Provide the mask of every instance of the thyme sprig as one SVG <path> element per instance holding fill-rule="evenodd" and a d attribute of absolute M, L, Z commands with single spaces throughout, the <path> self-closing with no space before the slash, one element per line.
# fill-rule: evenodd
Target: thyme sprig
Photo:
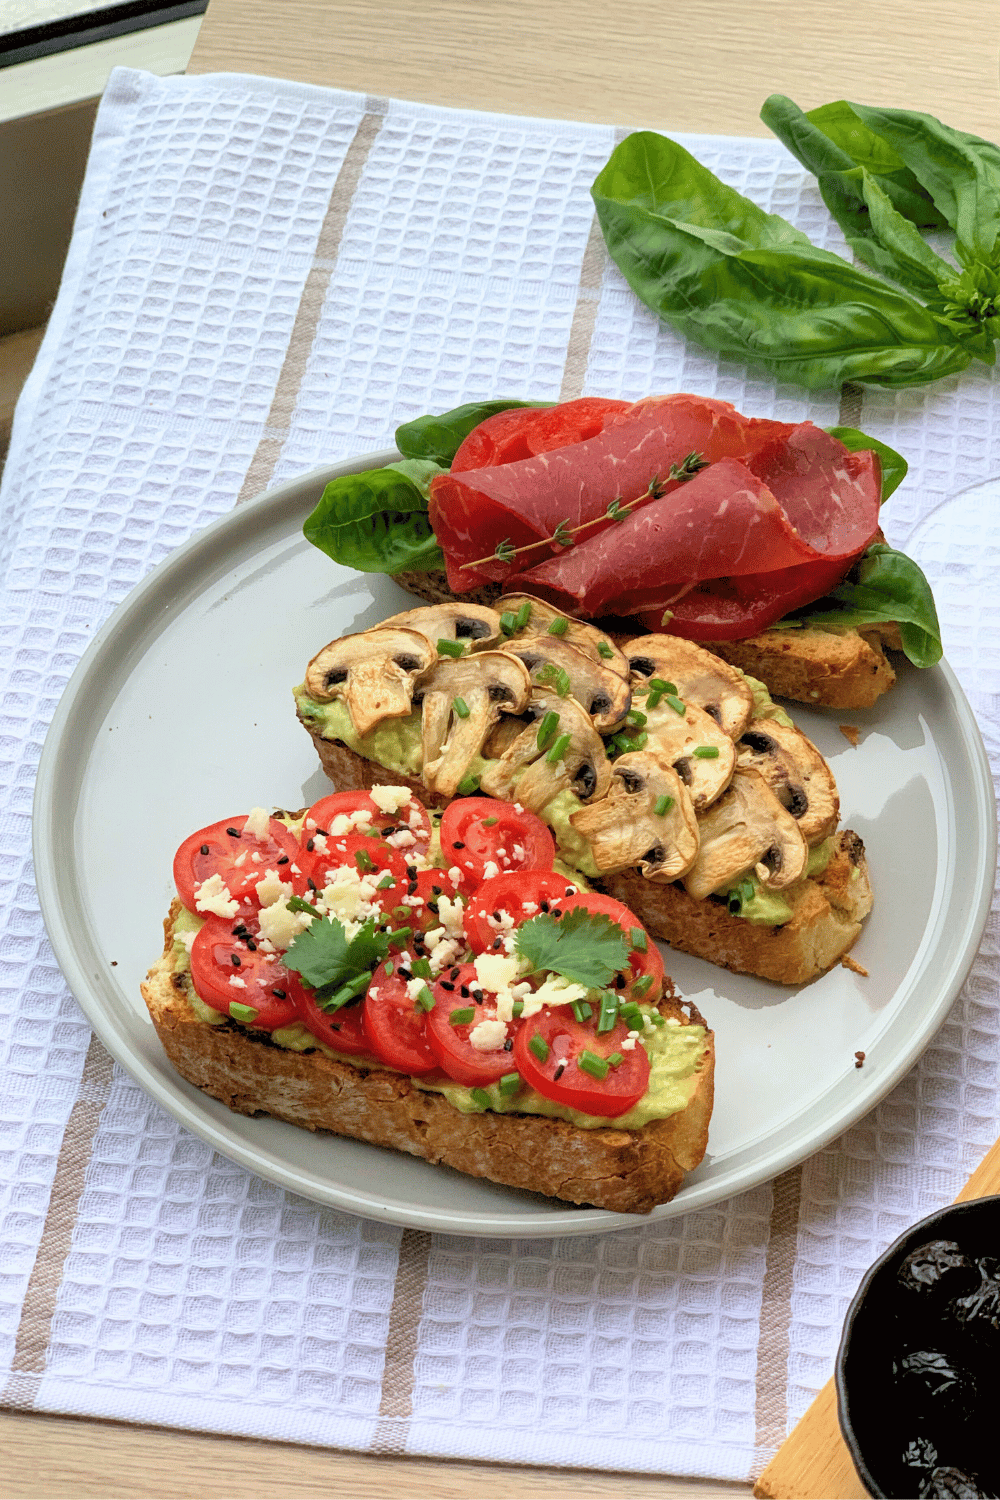
<path fill-rule="evenodd" d="M 575 527 L 569 527 L 568 518 L 558 523 L 551 537 L 515 548 L 509 537 L 502 539 L 490 555 L 463 566 L 475 568 L 494 561 L 510 564 L 516 556 L 549 546 L 571 547 L 579 533 L 608 520 L 620 522 L 646 501 L 661 498 L 670 482 L 687 482 L 709 464 L 704 455 L 693 450 L 678 464 L 672 464 L 665 477 L 654 474 L 646 491 L 633 501 L 624 502 L 620 496 L 611 501 L 602 515 Z"/>

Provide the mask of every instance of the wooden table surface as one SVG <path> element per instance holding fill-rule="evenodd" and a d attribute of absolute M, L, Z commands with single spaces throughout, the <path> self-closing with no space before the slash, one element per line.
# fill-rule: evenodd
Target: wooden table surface
<path fill-rule="evenodd" d="M 806 109 L 838 97 L 931 112 L 954 126 L 999 139 L 997 10 L 990 0 L 881 0 L 877 7 L 841 0 L 636 0 L 613 8 L 602 0 L 351 0 L 211 0 L 188 72 L 249 72 L 443 105 L 685 131 L 765 136 L 757 112 L 768 93 L 787 93 Z M 623 1497 L 704 1500 L 749 1495 L 749 1486 L 656 1477 L 379 1457 L 77 1419 L 0 1412 L 0 1500 L 34 1500 L 38 1497 L 104 1497 L 108 1500 L 211 1500 L 215 1497 L 434 1497 Z"/>

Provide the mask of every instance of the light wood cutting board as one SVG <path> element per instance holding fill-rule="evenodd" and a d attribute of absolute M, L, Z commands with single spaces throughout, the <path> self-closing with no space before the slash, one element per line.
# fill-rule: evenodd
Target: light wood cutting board
<path fill-rule="evenodd" d="M 831 1379 L 816 1398 L 757 1481 L 753 1493 L 768 1500 L 864 1500 L 868 1493 L 858 1476 L 840 1432 L 834 1383 Z M 990 1150 L 958 1196 L 957 1202 L 1000 1193 L 1000 1144 L 999 1140 Z"/>

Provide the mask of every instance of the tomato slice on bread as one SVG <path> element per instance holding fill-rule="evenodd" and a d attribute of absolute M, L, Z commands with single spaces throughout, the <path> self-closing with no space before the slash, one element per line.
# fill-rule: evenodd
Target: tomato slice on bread
<path fill-rule="evenodd" d="M 555 844 L 551 831 L 541 819 L 517 806 L 490 798 L 470 796 L 453 800 L 445 810 L 440 829 L 443 862 L 458 868 L 462 874 L 464 888 L 470 893 L 484 880 L 509 871 L 551 869 L 555 853 Z"/>
<path fill-rule="evenodd" d="M 197 994 L 204 1003 L 247 1026 L 268 1031 L 292 1024 L 297 1018 L 304 991 L 298 976 L 287 969 L 276 954 L 262 951 L 245 925 L 211 915 L 195 936 L 190 953 L 192 983 Z M 246 932 L 246 937 L 234 935 L 234 925 Z"/>
<path fill-rule="evenodd" d="M 497 1023 L 495 1008 L 481 998 L 484 994 L 474 964 L 467 963 L 455 966 L 439 979 L 433 988 L 434 1006 L 428 1013 L 426 1022 L 427 1038 L 434 1055 L 449 1078 L 468 1087 L 485 1087 L 513 1070 L 510 1051 L 519 1022 Z M 487 1037 L 477 1029 L 485 1022 L 491 1035 Z"/>
<path fill-rule="evenodd" d="M 469 902 L 465 916 L 465 931 L 471 947 L 477 952 L 486 952 L 495 946 L 497 937 L 537 915 L 559 907 L 568 899 L 567 892 L 576 890 L 574 884 L 553 869 L 503 874 L 482 882 Z"/>
<path fill-rule="evenodd" d="M 513 1060 L 523 1080 L 545 1098 L 592 1116 L 613 1118 L 629 1111 L 643 1097 L 648 1085 L 650 1068 L 648 1055 L 638 1039 L 629 1047 L 628 1025 L 620 1020 L 610 1031 L 598 1035 L 595 1019 L 577 1022 L 569 1006 L 546 1007 L 520 1025 L 514 1040 Z"/>
<path fill-rule="evenodd" d="M 622 998 L 655 1002 L 663 992 L 665 970 L 661 953 L 654 940 L 647 934 L 640 921 L 623 903 L 601 893 L 579 891 L 560 900 L 555 906 L 563 911 L 581 907 L 593 914 L 606 914 L 620 926 L 633 943 L 629 956 L 630 972 L 623 976 L 625 983 L 616 986 Z"/>
<path fill-rule="evenodd" d="M 409 980 L 397 973 L 398 960 L 389 960 L 389 966 L 382 964 L 376 968 L 362 1006 L 362 1023 L 371 1054 L 401 1072 L 415 1076 L 424 1075 L 437 1070 L 437 1060 L 427 1040 L 425 1025 L 426 1012 L 417 1006 L 416 997 L 409 994 Z"/>
<path fill-rule="evenodd" d="M 339 816 L 352 819 L 359 813 L 370 813 L 370 828 L 390 840 L 391 846 L 404 856 L 416 854 L 425 855 L 431 838 L 431 822 L 425 807 L 411 794 L 408 802 L 400 804 L 396 811 L 386 812 L 379 807 L 369 792 L 360 790 L 334 793 L 322 798 L 309 809 L 303 822 L 301 836 L 303 843 L 307 843 L 317 830 L 330 834 Z"/>
<path fill-rule="evenodd" d="M 305 875 L 297 876 L 289 868 L 298 861 L 302 848 L 285 824 L 270 817 L 262 836 L 245 830 L 249 815 L 243 814 L 199 830 L 184 841 L 174 857 L 173 876 L 179 897 L 189 911 L 196 912 L 198 891 L 203 883 L 218 875 L 233 899 L 251 906 L 257 904 L 255 887 L 272 868 L 300 894 L 306 889 Z"/>
<path fill-rule="evenodd" d="M 324 1012 L 314 993 L 307 986 L 302 986 L 297 1017 L 316 1038 L 337 1051 L 350 1055 L 371 1055 L 371 1046 L 363 1028 L 361 1004 L 357 1002 L 343 1006 L 330 1013 Z"/>

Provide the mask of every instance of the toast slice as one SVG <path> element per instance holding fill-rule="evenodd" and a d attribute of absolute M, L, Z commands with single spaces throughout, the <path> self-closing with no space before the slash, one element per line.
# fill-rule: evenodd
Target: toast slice
<path fill-rule="evenodd" d="M 142 985 L 142 993 L 161 1042 L 173 1066 L 185 1079 L 239 1113 L 251 1116 L 267 1114 L 312 1131 L 321 1130 L 387 1147 L 505 1185 L 623 1213 L 643 1214 L 672 1198 L 704 1156 L 713 1101 L 714 1047 L 712 1032 L 706 1032 L 706 1048 L 688 1104 L 682 1111 L 633 1131 L 607 1127 L 581 1128 L 565 1120 L 527 1114 L 463 1113 L 439 1093 L 420 1087 L 417 1081 L 375 1063 L 341 1061 L 319 1050 L 296 1051 L 281 1047 L 266 1033 L 252 1031 L 227 1018 L 214 1025 L 199 1018 L 193 1007 L 190 971 L 177 962 L 173 928 L 181 905 L 176 899 L 164 924 L 165 949 Z M 682 1024 L 705 1025 L 694 1007 L 683 1008 L 668 980 L 660 1013 Z"/>
<path fill-rule="evenodd" d="M 808 626 L 797 630 L 771 629 L 742 641 L 703 642 L 704 647 L 764 683 L 773 695 L 813 705 L 852 709 L 871 707 L 880 696 L 895 684 L 896 673 L 884 649 L 901 649 L 897 631 L 891 628 L 838 632 Z M 458 597 L 449 590 L 446 573 L 437 570 L 425 572 L 404 571 L 393 575 L 395 582 L 427 603 L 454 602 Z M 594 621 L 618 644 L 643 632 L 636 621 Z M 501 593 L 500 584 L 490 584 L 460 597 L 462 601 L 495 607 Z"/>

